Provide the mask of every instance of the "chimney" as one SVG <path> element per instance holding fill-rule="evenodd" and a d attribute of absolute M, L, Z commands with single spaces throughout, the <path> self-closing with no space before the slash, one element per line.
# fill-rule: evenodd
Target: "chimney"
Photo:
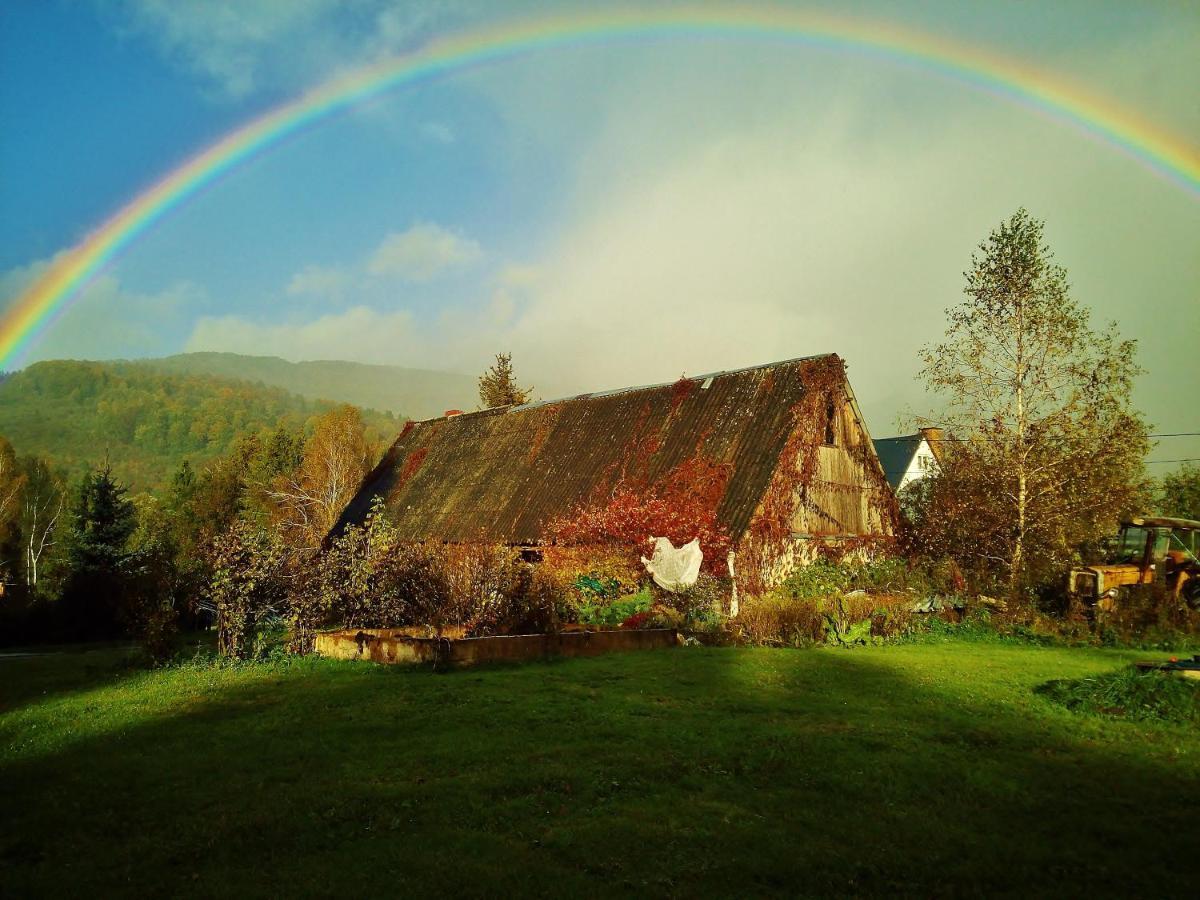
<path fill-rule="evenodd" d="M 936 427 L 925 427 L 919 429 L 919 433 L 928 443 L 932 452 L 940 464 L 941 461 L 941 449 L 940 444 L 943 439 L 943 429 Z"/>
<path fill-rule="evenodd" d="M 458 409 L 451 409 L 444 412 L 444 417 L 449 418 L 461 415 L 463 414 L 463 411 Z"/>

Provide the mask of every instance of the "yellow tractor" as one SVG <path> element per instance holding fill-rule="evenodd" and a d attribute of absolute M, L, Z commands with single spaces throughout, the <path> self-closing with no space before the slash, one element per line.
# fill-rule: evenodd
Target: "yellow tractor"
<path fill-rule="evenodd" d="M 1105 564 L 1075 568 L 1069 573 L 1068 592 L 1096 611 L 1109 612 L 1115 608 L 1121 595 L 1135 585 L 1158 585 L 1177 600 L 1193 609 L 1200 609 L 1200 522 L 1186 519 L 1159 517 L 1135 517 L 1122 524 L 1117 538 L 1110 546 Z"/>

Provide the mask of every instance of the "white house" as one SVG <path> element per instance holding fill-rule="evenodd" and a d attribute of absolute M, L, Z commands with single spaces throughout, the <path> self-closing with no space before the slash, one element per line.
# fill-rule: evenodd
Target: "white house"
<path fill-rule="evenodd" d="M 937 471 L 939 464 L 938 459 L 942 434 L 939 428 L 923 428 L 915 434 L 873 440 L 874 446 L 889 483 L 897 494 L 911 483 Z"/>

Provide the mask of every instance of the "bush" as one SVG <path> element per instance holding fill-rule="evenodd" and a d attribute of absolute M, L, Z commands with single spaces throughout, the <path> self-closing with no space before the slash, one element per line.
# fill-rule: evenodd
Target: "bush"
<path fill-rule="evenodd" d="M 554 631 L 562 620 L 574 620 L 574 608 L 562 581 L 554 571 L 523 563 L 516 549 L 499 544 L 421 545 L 400 540 L 377 502 L 362 527 L 350 527 L 319 556 L 309 563 L 307 577 L 299 578 L 291 597 L 292 648 L 296 653 L 310 650 L 312 630 L 325 623 L 340 622 L 350 628 L 394 628 L 426 625 L 440 635 L 447 628 L 461 629 L 468 636 Z"/>
<path fill-rule="evenodd" d="M 1105 643 L 1116 645 L 1136 643 L 1143 646 L 1161 646 L 1167 649 L 1180 649 L 1196 642 L 1200 635 L 1200 611 L 1192 610 L 1176 598 L 1160 584 L 1132 586 L 1122 591 L 1112 611 L 1097 610 L 1095 614 L 1097 632 Z"/>
<path fill-rule="evenodd" d="M 719 578 L 702 572 L 698 577 L 696 583 L 688 590 L 681 592 L 672 592 L 664 591 L 652 582 L 647 586 L 657 605 L 677 612 L 681 621 L 687 626 L 708 623 L 718 618 L 724 611 L 731 589 L 731 581 L 727 578 Z"/>
<path fill-rule="evenodd" d="M 769 595 L 765 597 L 749 597 L 741 603 L 739 613 L 734 621 L 741 640 L 749 643 L 770 646 L 783 646 L 798 647 L 811 646 L 824 640 L 824 617 L 812 600 L 800 600 L 785 596 Z"/>
<path fill-rule="evenodd" d="M 888 594 L 909 593 L 920 597 L 960 595 L 965 590 L 963 578 L 956 565 L 950 561 L 913 560 L 896 556 L 879 556 L 867 560 L 847 559 L 838 561 L 823 557 L 795 570 L 775 591 L 798 599 L 824 597 L 855 590 Z"/>
<path fill-rule="evenodd" d="M 649 611 L 655 602 L 648 589 L 607 603 L 584 604 L 579 607 L 578 621 L 583 624 L 616 626 L 621 625 L 635 615 Z"/>
<path fill-rule="evenodd" d="M 811 563 L 798 568 L 788 576 L 782 584 L 772 592 L 775 596 L 795 600 L 810 600 L 832 596 L 850 590 L 854 579 L 854 566 L 829 560 L 824 558 L 819 558 Z"/>
<path fill-rule="evenodd" d="M 543 559 L 537 568 L 548 573 L 565 586 L 571 605 L 575 607 L 599 605 L 640 591 L 645 577 L 644 569 L 630 563 L 627 555 L 605 546 L 578 547 L 557 545 L 546 547 L 543 552 Z"/>
<path fill-rule="evenodd" d="M 286 556 L 276 537 L 241 521 L 214 541 L 211 551 L 213 575 L 209 590 L 217 612 L 218 648 L 222 655 L 235 658 L 248 658 L 255 652 L 255 641 L 261 626 L 283 609 L 287 591 L 284 569 Z"/>
<path fill-rule="evenodd" d="M 800 598 L 774 593 L 762 598 L 746 598 L 734 622 L 743 641 L 755 644 L 798 647 L 822 644 L 845 646 L 894 640 L 908 635 L 918 628 L 918 614 L 912 613 L 912 597 L 855 593 L 814 598 Z"/>
<path fill-rule="evenodd" d="M 449 623 L 462 626 L 469 637 L 497 634 L 546 633 L 557 631 L 561 621 L 574 618 L 574 607 L 570 604 L 565 587 L 556 573 L 521 561 L 517 550 L 501 545 L 479 544 L 448 547 L 444 552 L 443 561 L 449 593 L 449 604 L 445 614 Z M 429 617 L 436 617 L 436 611 L 429 611 Z"/>

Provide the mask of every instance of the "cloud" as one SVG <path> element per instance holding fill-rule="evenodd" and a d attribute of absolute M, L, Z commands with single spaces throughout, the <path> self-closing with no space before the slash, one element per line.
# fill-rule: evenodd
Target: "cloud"
<path fill-rule="evenodd" d="M 460 19 L 467 4 L 460 0 L 355 0 L 351 5 L 342 0 L 205 0 L 201 2 L 178 2 L 174 0 L 126 0 L 118 4 L 97 3 L 97 9 L 121 32 L 147 38 L 164 58 L 196 74 L 227 96 L 241 98 L 263 88 L 294 90 L 349 67 L 414 48 L 443 23 Z"/>
<path fill-rule="evenodd" d="M 366 268 L 374 276 L 394 276 L 412 282 L 426 282 L 449 270 L 463 267 L 480 260 L 483 251 L 477 242 L 431 223 L 417 223 L 405 231 L 388 235 L 369 260 Z"/>
<path fill-rule="evenodd" d="M 157 292 L 142 292 L 129 289 L 112 273 L 96 278 L 40 338 L 25 363 L 41 359 L 138 357 L 167 351 L 174 340 L 178 340 L 188 325 L 188 314 L 203 306 L 208 299 L 203 290 L 194 284 L 181 282 Z M 17 297 L 50 267 L 52 260 L 41 260 L 0 273 L 0 311 Z"/>
<path fill-rule="evenodd" d="M 286 293 L 293 296 L 311 296 L 322 299 L 340 300 L 350 286 L 353 279 L 350 273 L 341 268 L 309 264 L 294 274 L 286 287 Z"/>
<path fill-rule="evenodd" d="M 314 32 L 317 24 L 338 7 L 336 0 L 214 0 L 202 3 L 178 3 L 173 0 L 131 0 L 120 7 L 123 28 L 151 38 L 163 55 L 218 85 L 230 95 L 240 97 L 259 87 L 258 80 L 269 56 L 275 53 L 291 39 Z"/>
<path fill-rule="evenodd" d="M 257 355 L 273 355 L 293 360 L 330 359 L 346 359 L 369 362 L 394 362 L 412 358 L 419 349 L 421 336 L 413 327 L 411 314 L 405 311 L 383 312 L 364 306 L 356 306 L 342 312 L 320 316 L 307 321 L 278 323 L 256 322 L 234 315 L 199 318 L 186 344 L 186 351 L 216 350 Z"/>

